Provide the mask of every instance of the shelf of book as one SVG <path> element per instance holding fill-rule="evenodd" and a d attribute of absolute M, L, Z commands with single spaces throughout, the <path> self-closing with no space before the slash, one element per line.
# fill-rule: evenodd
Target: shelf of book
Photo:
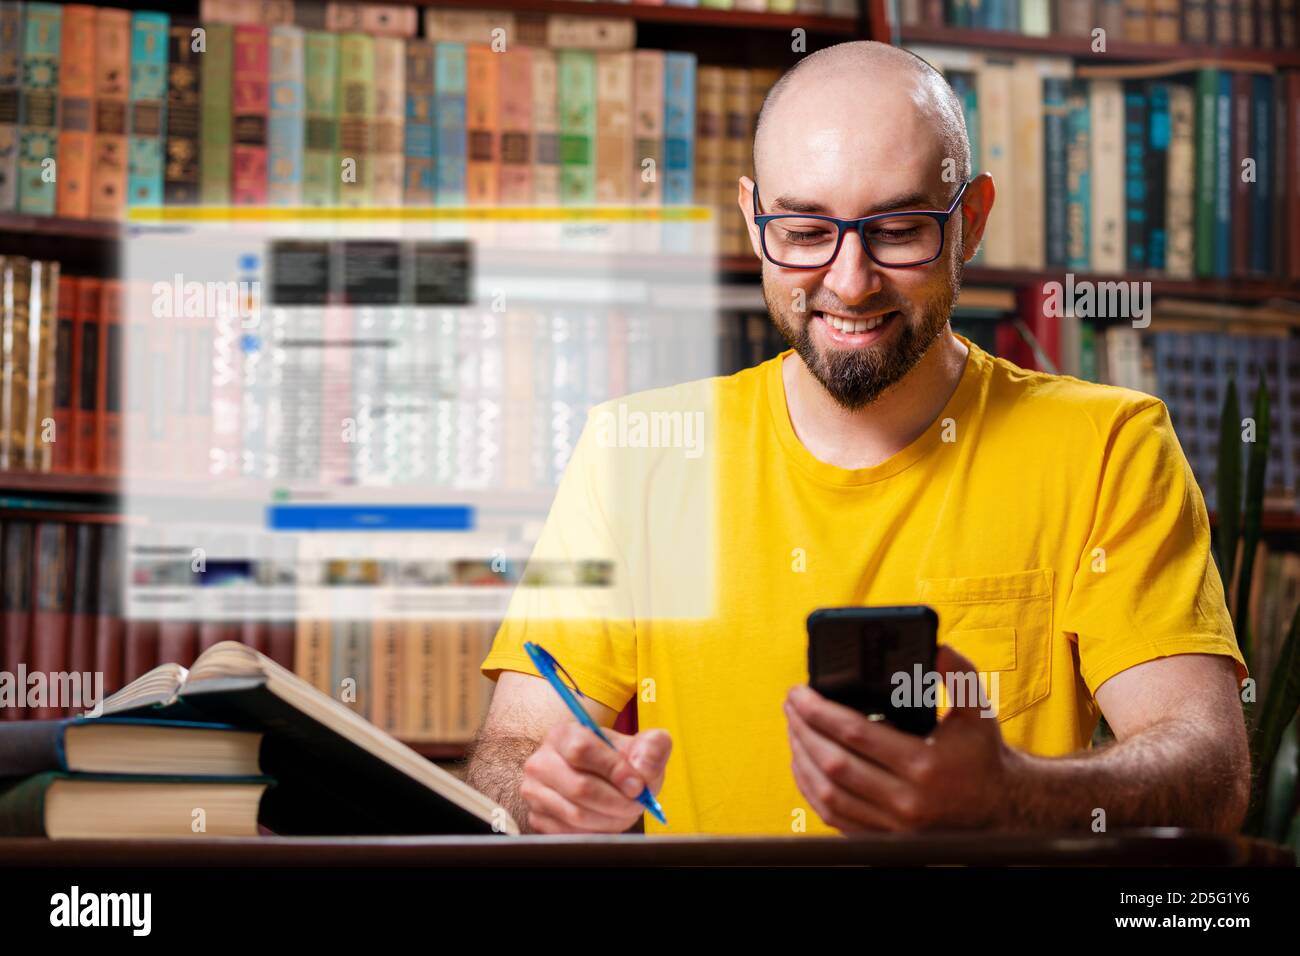
<path fill-rule="evenodd" d="M 1013 32 L 929 25 L 899 27 L 897 42 L 906 45 L 920 43 L 1024 53 L 1059 55 L 1101 63 L 1114 63 L 1124 61 L 1213 61 L 1217 63 L 1266 64 L 1278 67 L 1300 67 L 1300 50 L 1271 48 L 1184 44 L 1135 43 L 1121 40 L 1108 43 L 1103 51 L 1094 50 L 1090 37 L 1058 36 L 1031 36 Z"/>
<path fill-rule="evenodd" d="M 858 33 L 857 17 L 724 9 L 677 6 L 670 3 L 657 4 L 630 2 L 582 2 L 578 0 L 383 0 L 387 3 L 408 6 L 454 9 L 487 9 L 514 12 L 561 15 L 603 16 L 629 18 L 644 23 L 664 23 L 691 26 L 760 29 L 783 31 L 800 28 L 812 33 L 835 34 L 850 36 Z"/>

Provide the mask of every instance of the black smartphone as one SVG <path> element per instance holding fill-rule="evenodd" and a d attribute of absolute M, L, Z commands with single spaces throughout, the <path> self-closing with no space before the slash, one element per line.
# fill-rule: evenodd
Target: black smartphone
<path fill-rule="evenodd" d="M 925 736 L 936 726 L 936 707 L 926 705 L 926 687 L 933 673 L 937 642 L 938 616 L 932 608 L 924 605 L 825 608 L 816 610 L 807 618 L 809 686 L 827 698 L 862 712 L 871 719 L 885 720 L 902 731 Z"/>

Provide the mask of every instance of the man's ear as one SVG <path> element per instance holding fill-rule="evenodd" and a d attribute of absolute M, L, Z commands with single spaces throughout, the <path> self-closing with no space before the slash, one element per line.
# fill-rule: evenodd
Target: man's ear
<path fill-rule="evenodd" d="M 754 201 L 753 199 L 754 183 L 748 176 L 741 176 L 738 185 L 738 204 L 745 221 L 754 255 L 761 259 L 761 252 L 760 237 L 753 220 Z"/>
<path fill-rule="evenodd" d="M 995 188 L 991 174 L 984 172 L 975 177 L 965 191 L 961 211 L 963 226 L 963 262 L 969 262 L 977 252 L 995 200 Z"/>

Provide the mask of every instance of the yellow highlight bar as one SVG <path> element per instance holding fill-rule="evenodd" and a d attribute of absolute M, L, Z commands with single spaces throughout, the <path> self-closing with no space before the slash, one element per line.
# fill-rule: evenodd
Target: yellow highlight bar
<path fill-rule="evenodd" d="M 152 223 L 229 221 L 240 222 L 401 220 L 406 221 L 451 221 L 455 220 L 488 221 L 554 220 L 565 221 L 706 221 L 712 218 L 712 209 L 700 206 L 646 207 L 273 207 L 138 207 L 128 209 L 129 222 Z"/>

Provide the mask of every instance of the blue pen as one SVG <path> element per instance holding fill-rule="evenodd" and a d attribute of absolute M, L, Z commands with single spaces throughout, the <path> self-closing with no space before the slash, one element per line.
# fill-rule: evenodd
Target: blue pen
<path fill-rule="evenodd" d="M 574 690 L 580 696 L 584 696 L 578 688 L 576 682 L 551 654 L 539 645 L 531 642 L 525 642 L 524 648 L 542 676 L 549 682 L 582 725 L 594 732 L 604 743 L 615 749 L 613 744 L 574 696 Z M 648 787 L 644 787 L 637 799 L 661 824 L 668 824 L 662 808 Z M 557 671 L 563 672 L 573 685 L 573 691 L 559 678 Z"/>

